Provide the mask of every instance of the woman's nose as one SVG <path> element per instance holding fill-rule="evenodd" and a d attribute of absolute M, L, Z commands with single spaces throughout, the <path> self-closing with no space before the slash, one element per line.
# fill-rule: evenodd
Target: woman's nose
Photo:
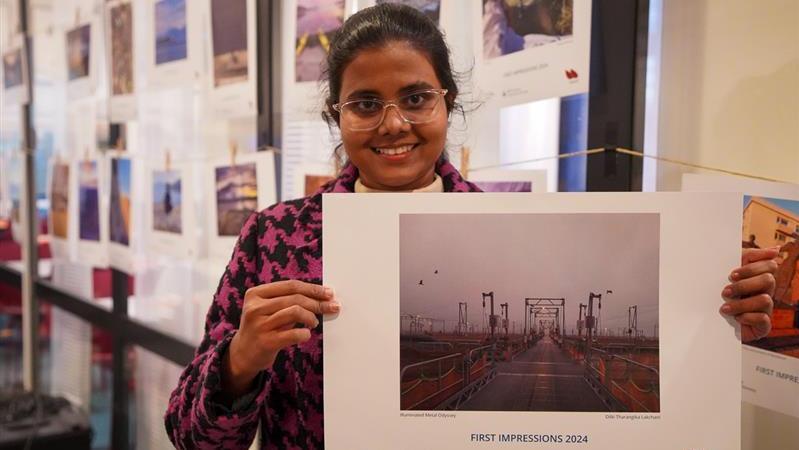
<path fill-rule="evenodd" d="M 398 108 L 396 105 L 387 105 L 384 117 L 379 129 L 380 134 L 387 134 L 391 135 L 410 131 L 410 124 L 402 117 Z"/>

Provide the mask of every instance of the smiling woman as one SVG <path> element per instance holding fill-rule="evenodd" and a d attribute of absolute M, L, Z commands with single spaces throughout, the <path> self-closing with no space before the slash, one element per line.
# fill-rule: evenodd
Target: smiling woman
<path fill-rule="evenodd" d="M 331 42 L 326 67 L 326 107 L 323 115 L 331 126 L 339 128 L 347 160 L 338 176 L 304 198 L 282 202 L 250 215 L 243 226 L 231 260 L 225 270 L 207 317 L 206 333 L 192 363 L 183 371 L 165 417 L 170 440 L 179 448 L 245 448 L 252 442 L 259 424 L 262 430 L 261 448 L 292 448 L 315 449 L 324 447 L 322 375 L 322 315 L 341 313 L 341 303 L 332 289 L 322 285 L 322 193 L 385 192 L 480 192 L 478 186 L 466 181 L 448 161 L 444 152 L 450 114 L 462 110 L 457 101 L 459 91 L 451 68 L 449 51 L 436 24 L 412 7 L 394 4 L 382 4 L 356 13 L 346 21 Z M 756 304 L 740 302 L 728 313 L 740 316 L 739 320 L 769 324 L 770 294 L 763 294 Z M 731 283 L 729 295 L 748 298 L 771 289 L 765 277 L 760 284 L 741 290 L 743 280 Z M 765 275 L 766 265 L 749 265 L 742 278 Z M 777 253 L 766 251 L 751 257 L 749 263 L 775 257 Z M 744 310 L 754 314 L 743 319 Z"/>

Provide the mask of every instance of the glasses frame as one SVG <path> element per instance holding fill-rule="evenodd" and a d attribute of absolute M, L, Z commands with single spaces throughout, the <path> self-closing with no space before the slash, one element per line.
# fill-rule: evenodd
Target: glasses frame
<path fill-rule="evenodd" d="M 332 109 L 341 114 L 347 105 L 357 103 L 366 100 L 382 104 L 382 110 L 380 118 L 374 126 L 366 128 L 359 128 L 347 127 L 352 131 L 370 131 L 379 128 L 385 119 L 387 108 L 391 106 L 395 107 L 399 117 L 406 123 L 411 124 L 422 124 L 427 123 L 433 120 L 435 111 L 441 102 L 441 98 L 448 93 L 448 89 L 423 89 L 400 96 L 390 100 L 375 99 L 361 99 L 351 100 L 346 102 L 333 104 Z M 434 93 L 438 95 L 436 102 L 433 108 L 433 112 L 428 120 L 417 121 L 411 120 L 404 116 L 401 108 L 397 103 L 398 100 L 413 95 L 424 93 Z"/>

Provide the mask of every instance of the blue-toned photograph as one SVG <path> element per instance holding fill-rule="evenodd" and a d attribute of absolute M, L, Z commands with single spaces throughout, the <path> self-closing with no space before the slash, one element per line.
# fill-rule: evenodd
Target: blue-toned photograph
<path fill-rule="evenodd" d="M 97 169 L 97 163 L 93 161 L 84 161 L 79 164 L 79 233 L 81 240 L 100 241 L 100 234 L 99 191 L 99 183 Z"/>
<path fill-rule="evenodd" d="M 129 246 L 130 232 L 131 184 L 131 161 L 128 159 L 113 159 L 111 167 L 111 190 L 110 213 L 110 241 Z"/>
<path fill-rule="evenodd" d="M 155 31 L 156 35 L 155 44 L 155 61 L 157 65 L 185 59 L 187 56 L 187 31 L 186 8 L 185 0 L 162 0 L 155 3 Z"/>
<path fill-rule="evenodd" d="M 181 215 L 182 205 L 181 182 L 180 173 L 177 171 L 155 171 L 153 174 L 153 228 L 158 231 L 180 234 L 182 232 Z"/>

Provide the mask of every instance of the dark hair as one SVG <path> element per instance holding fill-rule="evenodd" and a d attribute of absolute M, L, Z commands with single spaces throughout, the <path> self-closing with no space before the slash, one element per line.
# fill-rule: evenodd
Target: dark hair
<path fill-rule="evenodd" d="M 451 68 L 450 53 L 443 35 L 434 22 L 415 8 L 402 4 L 386 3 L 364 9 L 351 16 L 338 31 L 332 40 L 323 79 L 327 84 L 326 110 L 321 114 L 329 126 L 339 125 L 339 114 L 331 108 L 333 104 L 338 103 L 344 69 L 355 57 L 360 50 L 378 48 L 394 41 L 404 42 L 429 56 L 430 62 L 443 88 L 448 90 L 445 100 L 448 114 L 455 110 L 463 112 L 463 108 L 456 100 L 459 92 L 455 76 Z"/>

